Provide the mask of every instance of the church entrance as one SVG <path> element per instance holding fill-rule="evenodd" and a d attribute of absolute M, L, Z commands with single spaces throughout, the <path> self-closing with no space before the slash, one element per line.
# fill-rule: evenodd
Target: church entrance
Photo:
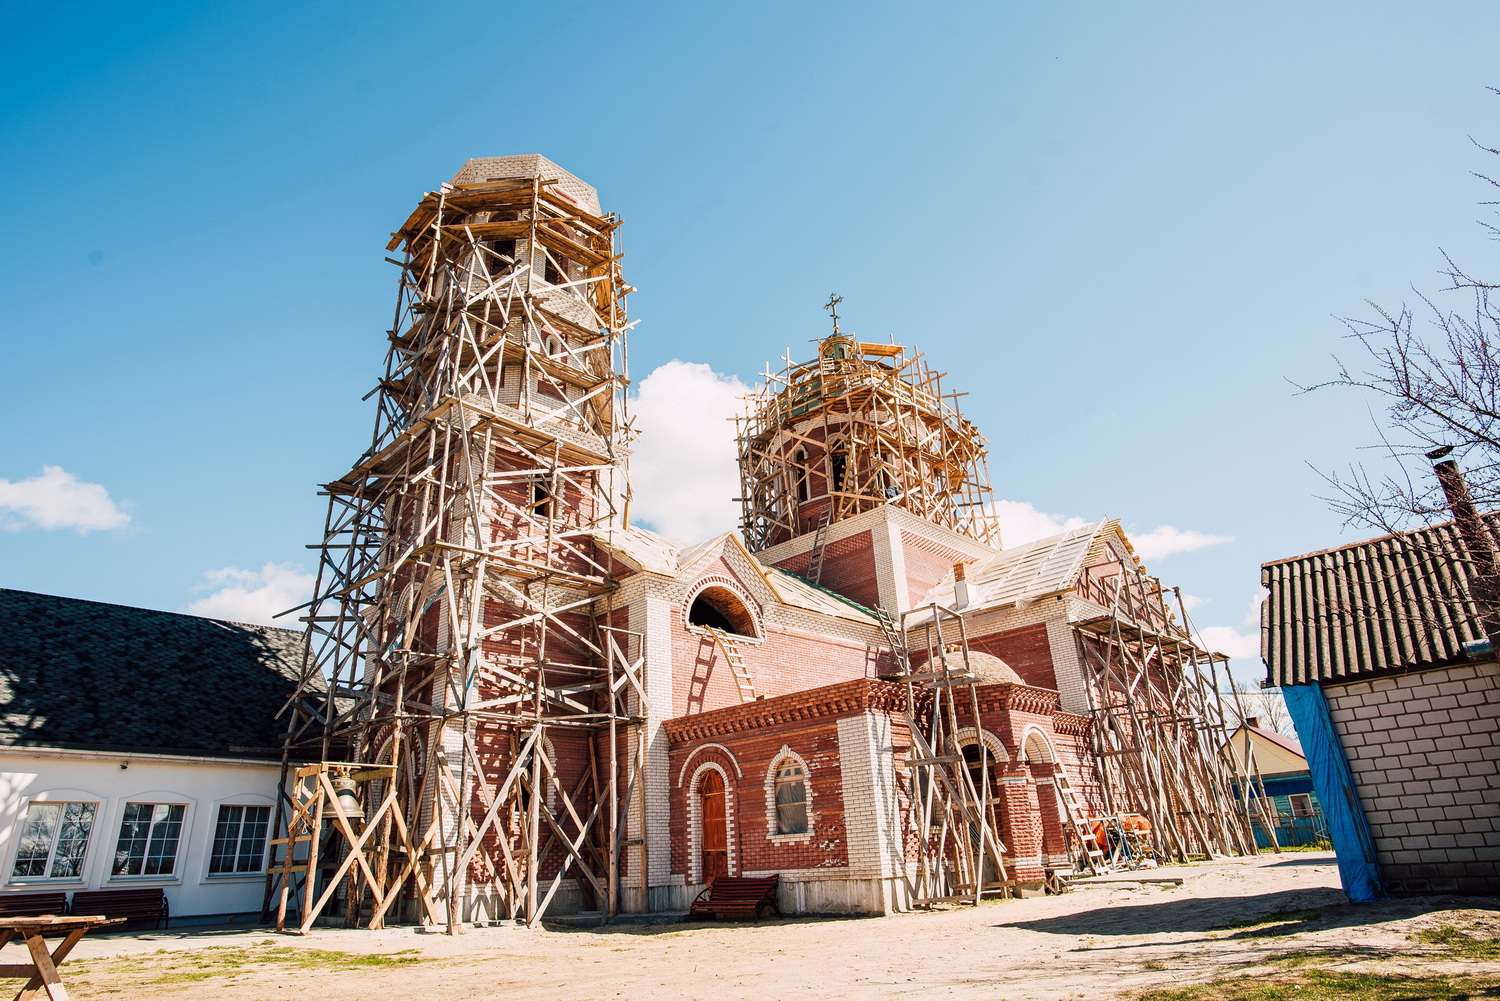
<path fill-rule="evenodd" d="M 704 774 L 699 787 L 701 830 L 702 871 L 705 882 L 716 876 L 728 876 L 728 860 L 725 788 L 722 776 L 716 770 L 708 770 Z"/>
<path fill-rule="evenodd" d="M 983 755 L 979 743 L 971 743 L 963 746 L 962 751 L 967 769 L 980 803 L 989 803 L 988 825 L 999 841 L 1003 822 L 998 784 L 994 780 L 994 772 L 997 762 L 993 754 Z M 985 851 L 977 824 L 970 822 L 969 829 L 971 849 L 975 856 L 982 859 L 982 885 L 990 885 L 998 882 L 999 874 L 989 853 Z"/>

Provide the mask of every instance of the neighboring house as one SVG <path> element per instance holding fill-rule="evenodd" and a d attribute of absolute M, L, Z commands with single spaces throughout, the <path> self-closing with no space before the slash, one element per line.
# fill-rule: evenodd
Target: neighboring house
<path fill-rule="evenodd" d="M 1314 784 L 1327 818 L 1346 891 L 1354 901 L 1433 892 L 1500 893 L 1500 673 L 1470 596 L 1468 563 L 1455 525 L 1445 524 L 1264 564 L 1261 581 L 1270 591 L 1262 609 L 1263 651 L 1271 684 L 1282 689 L 1310 764 Z"/>
<path fill-rule="evenodd" d="M 1327 831 L 1307 762 L 1299 743 L 1295 740 L 1259 726 L 1259 717 L 1248 717 L 1226 742 L 1223 751 L 1234 775 L 1253 765 L 1253 773 L 1258 772 L 1274 821 L 1275 844 L 1281 847 L 1304 846 L 1327 840 Z M 1251 811 L 1258 847 L 1272 848 L 1272 841 L 1258 819 L 1258 811 Z M 1236 782 L 1235 794 L 1238 798 L 1242 793 Z"/>
<path fill-rule="evenodd" d="M 294 689 L 303 641 L 299 632 L 0 588 L 0 860 L 5 876 L 0 894 L 162 886 L 174 920 L 221 921 L 260 913 L 270 825 L 274 821 L 282 738 L 275 716 Z"/>

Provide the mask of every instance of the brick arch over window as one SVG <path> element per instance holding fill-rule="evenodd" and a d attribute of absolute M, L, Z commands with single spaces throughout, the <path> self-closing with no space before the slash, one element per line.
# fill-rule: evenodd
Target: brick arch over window
<path fill-rule="evenodd" d="M 718 628 L 735 635 L 757 640 L 763 638 L 760 620 L 752 602 L 734 582 L 725 577 L 708 577 L 697 582 L 684 603 L 684 615 L 688 626 Z"/>
<path fill-rule="evenodd" d="M 734 793 L 736 786 L 723 764 L 714 760 L 706 760 L 694 771 L 686 791 L 686 808 L 688 824 L 689 855 L 688 860 L 688 880 L 696 885 L 704 882 L 703 865 L 703 827 L 702 806 L 699 793 L 705 775 L 711 772 L 716 773 L 723 782 L 728 872 L 731 876 L 738 874 L 735 807 L 736 799 Z"/>
<path fill-rule="evenodd" d="M 960 747 L 978 743 L 983 743 L 995 761 L 1002 762 L 1011 760 L 1011 756 L 998 736 L 986 730 L 980 731 L 973 727 L 963 727 L 955 732 L 955 742 Z"/>
<path fill-rule="evenodd" d="M 1056 764 L 1057 756 L 1049 738 L 1038 727 L 1030 726 L 1022 737 L 1022 759 L 1028 763 L 1041 763 Z"/>
<path fill-rule="evenodd" d="M 764 778 L 767 830 L 768 839 L 779 844 L 795 842 L 809 842 L 814 832 L 817 818 L 813 808 L 815 794 L 812 771 L 803 757 L 791 749 L 789 745 L 784 746 L 773 756 Z M 782 766 L 792 764 L 800 767 L 802 779 L 806 817 L 805 831 L 784 834 L 779 831 L 777 808 L 777 776 Z"/>

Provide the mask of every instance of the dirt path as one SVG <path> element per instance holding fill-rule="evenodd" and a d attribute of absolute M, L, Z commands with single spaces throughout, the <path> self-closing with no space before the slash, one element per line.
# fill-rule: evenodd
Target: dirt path
<path fill-rule="evenodd" d="M 1413 931 L 1446 923 L 1481 924 L 1500 935 L 1500 901 L 1441 897 L 1357 907 L 1344 902 L 1330 856 L 1288 855 L 1145 874 L 1186 876 L 1181 887 L 1117 883 L 1091 886 L 1062 896 L 1000 902 L 972 908 L 871 919 L 769 921 L 758 926 L 705 924 L 577 930 L 484 929 L 456 938 L 401 929 L 384 932 L 326 931 L 307 938 L 211 933 L 122 936 L 86 941 L 63 972 L 79 1001 L 123 996 L 251 1001 L 337 997 L 353 999 L 557 999 L 669 998 L 684 1001 L 771 1001 L 775 999 L 896 998 L 920 989 L 927 997 L 1021 1001 L 1106 998 L 1122 992 L 1205 980 L 1292 952 L 1332 951 L 1344 965 L 1382 956 L 1418 956 L 1424 949 L 1407 938 Z"/>

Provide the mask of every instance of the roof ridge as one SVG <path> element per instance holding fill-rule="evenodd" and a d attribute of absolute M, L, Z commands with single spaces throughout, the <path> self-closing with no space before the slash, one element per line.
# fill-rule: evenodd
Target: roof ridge
<path fill-rule="evenodd" d="M 157 615 L 168 615 L 217 623 L 242 626 L 249 628 L 273 630 L 301 636 L 306 630 L 222 618 L 178 611 L 168 610 L 83 598 L 38 592 L 15 588 L 0 587 L 0 593 L 8 593 L 73 602 L 84 603 L 134 612 L 144 612 Z"/>

